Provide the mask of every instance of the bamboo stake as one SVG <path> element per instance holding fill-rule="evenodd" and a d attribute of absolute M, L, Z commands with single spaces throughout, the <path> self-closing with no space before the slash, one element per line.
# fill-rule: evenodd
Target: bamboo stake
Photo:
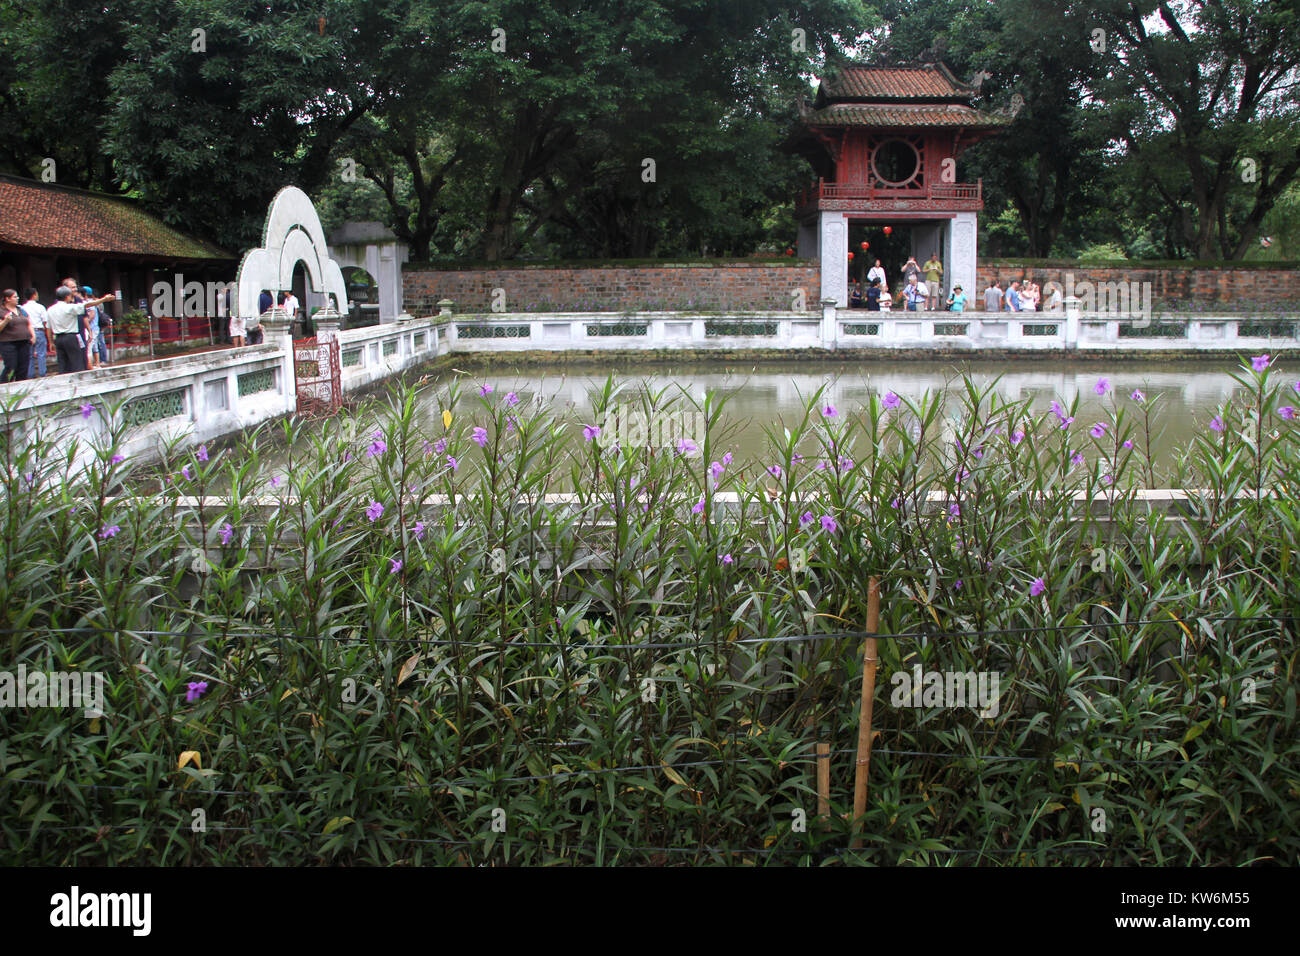
<path fill-rule="evenodd" d="M 864 650 L 862 698 L 855 776 L 852 829 L 856 833 L 850 848 L 861 848 L 864 838 L 858 831 L 865 813 L 871 748 L 872 711 L 878 661 L 877 640 L 873 635 L 864 640 Z M 869 582 L 867 618 L 865 630 L 870 636 L 878 632 L 880 611 L 879 577 L 872 576 Z"/>
<path fill-rule="evenodd" d="M 818 742 L 816 746 L 817 815 L 822 822 L 829 819 L 830 812 L 829 803 L 830 781 L 830 744 Z"/>

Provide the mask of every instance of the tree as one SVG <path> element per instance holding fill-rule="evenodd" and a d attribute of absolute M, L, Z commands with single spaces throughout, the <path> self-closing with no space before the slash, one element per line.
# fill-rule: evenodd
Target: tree
<path fill-rule="evenodd" d="M 1088 5 L 1106 35 L 1109 77 L 1098 81 L 1097 93 L 1117 109 L 1123 103 L 1132 127 L 1121 136 L 1144 183 L 1159 194 L 1178 218 L 1183 242 L 1195 258 L 1242 258 L 1256 243 L 1261 224 L 1300 171 L 1300 99 L 1296 98 L 1300 57 L 1300 21 L 1295 0 L 1100 0 Z"/>

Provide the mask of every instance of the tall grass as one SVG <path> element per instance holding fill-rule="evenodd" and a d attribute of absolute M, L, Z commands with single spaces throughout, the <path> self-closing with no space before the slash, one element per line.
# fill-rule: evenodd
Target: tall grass
<path fill-rule="evenodd" d="M 107 677 L 105 717 L 88 719 L 77 708 L 0 708 L 0 860 L 44 864 L 846 864 L 1226 864 L 1296 860 L 1300 770 L 1297 766 L 1294 549 L 1298 463 L 1291 387 L 1244 366 L 1248 398 L 1209 423 L 1173 467 L 1189 498 L 1171 511 L 1149 504 L 1141 492 L 1156 474 L 1147 450 L 1163 411 L 1136 397 L 1115 396 L 1105 422 L 1070 421 L 1070 408 L 1040 416 L 971 383 L 950 406 L 931 394 L 832 409 L 815 393 L 794 427 L 770 430 L 765 461 L 727 464 L 726 396 L 657 393 L 609 381 L 594 399 L 596 426 L 617 407 L 639 403 L 650 420 L 698 411 L 709 427 L 664 448 L 614 447 L 554 412 L 472 384 L 436 388 L 445 427 L 420 429 L 416 390 L 396 392 L 375 434 L 290 419 L 219 452 L 170 449 L 160 470 L 114 460 L 121 426 L 83 471 L 53 430 L 5 442 L 0 631 L 7 671 L 100 671 Z M 883 581 L 881 661 L 864 849 L 847 850 L 867 579 Z M 922 671 L 998 674 L 997 708 L 906 706 L 892 688 L 919 665 Z M 813 743 L 832 745 L 831 814 L 816 819 Z M 274 471 L 265 463 L 269 447 L 290 449 Z"/>

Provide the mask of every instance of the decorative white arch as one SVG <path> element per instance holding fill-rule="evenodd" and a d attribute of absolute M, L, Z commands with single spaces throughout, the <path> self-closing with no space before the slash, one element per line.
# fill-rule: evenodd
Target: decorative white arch
<path fill-rule="evenodd" d="M 333 300 L 327 304 L 342 315 L 347 309 L 347 292 L 340 267 L 329 255 L 323 229 L 313 203 L 302 190 L 294 186 L 286 186 L 276 194 L 269 206 L 261 246 L 248 251 L 242 259 L 237 276 L 237 294 L 238 314 L 244 317 L 258 315 L 258 300 L 262 290 L 277 291 L 291 288 L 294 267 L 298 261 L 303 261 L 312 290 L 324 293 Z"/>

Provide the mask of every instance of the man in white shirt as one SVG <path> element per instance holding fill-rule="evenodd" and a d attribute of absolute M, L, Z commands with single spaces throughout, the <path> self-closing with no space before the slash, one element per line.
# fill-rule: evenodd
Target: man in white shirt
<path fill-rule="evenodd" d="M 78 317 L 85 314 L 86 309 L 114 299 L 111 293 L 98 298 L 79 303 L 74 301 L 75 289 L 64 285 L 56 289 L 56 296 L 59 301 L 47 309 L 46 323 L 48 332 L 53 334 L 58 357 L 60 373 L 85 371 L 87 366 L 87 345 L 78 333 Z"/>
<path fill-rule="evenodd" d="M 881 260 L 876 259 L 874 265 L 868 270 L 866 278 L 869 286 L 872 279 L 878 279 L 880 283 L 880 290 L 882 295 L 888 294 L 888 289 L 886 275 L 885 271 L 882 266 Z"/>
<path fill-rule="evenodd" d="M 21 306 L 27 317 L 34 334 L 34 341 L 29 362 L 28 378 L 43 377 L 47 374 L 47 355 L 52 343 L 47 337 L 46 329 L 47 321 L 47 310 L 38 300 L 38 290 L 30 287 L 24 290 L 23 296 L 25 300 Z"/>
<path fill-rule="evenodd" d="M 287 291 L 284 306 L 291 324 L 298 317 L 299 303 L 292 291 Z"/>

